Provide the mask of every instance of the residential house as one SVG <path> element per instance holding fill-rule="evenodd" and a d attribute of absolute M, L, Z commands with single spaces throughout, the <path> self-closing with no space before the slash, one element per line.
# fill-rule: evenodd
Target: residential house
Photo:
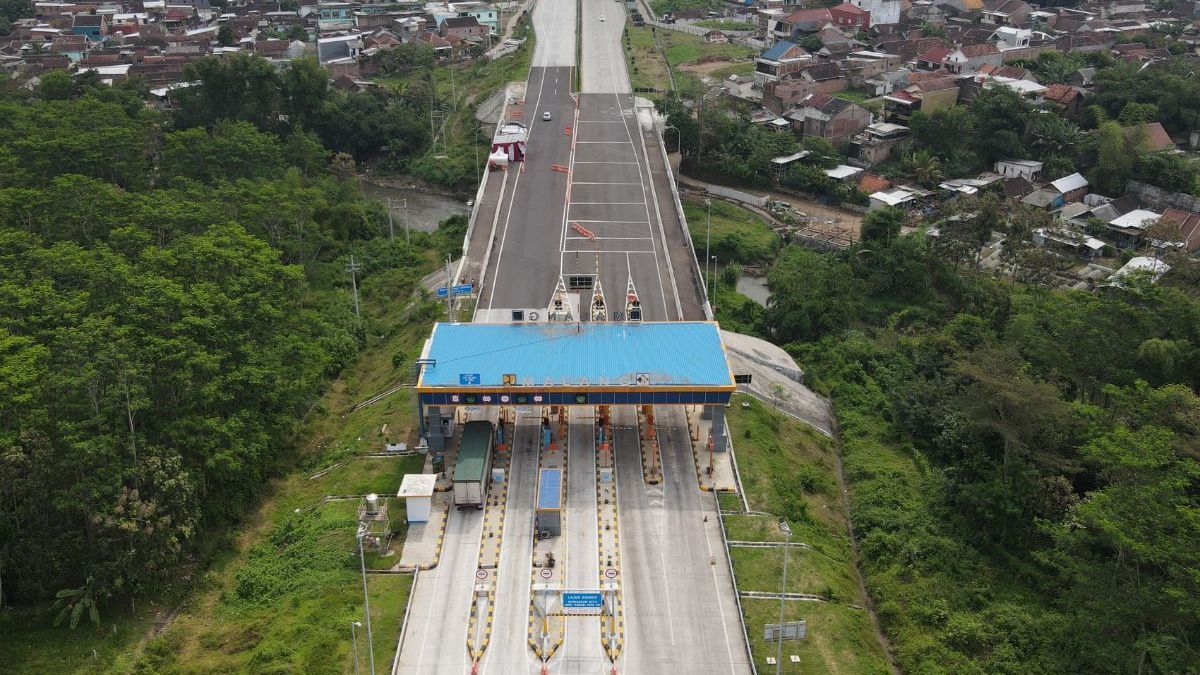
<path fill-rule="evenodd" d="M 984 0 L 946 0 L 938 3 L 948 15 L 959 17 L 970 18 L 979 17 L 984 7 Z"/>
<path fill-rule="evenodd" d="M 443 37 L 453 37 L 462 40 L 469 40 L 473 38 L 482 38 L 488 34 L 487 28 L 479 23 L 473 16 L 458 16 L 456 17 L 447 17 L 441 20 L 439 27 L 439 34 Z"/>
<path fill-rule="evenodd" d="M 869 125 L 858 135 L 853 140 L 853 144 L 857 149 L 857 158 L 872 165 L 883 162 L 895 152 L 900 152 L 911 143 L 910 130 L 905 126 L 884 122 L 878 122 Z M 884 188 L 877 188 L 869 192 L 877 191 Z"/>
<path fill-rule="evenodd" d="M 1030 5 L 1022 0 L 984 0 L 984 6 L 981 12 L 981 22 L 1003 26 L 1022 27 L 1028 25 L 1031 9 Z"/>
<path fill-rule="evenodd" d="M 969 74 L 977 72 L 985 63 L 994 66 L 1000 66 L 1003 62 L 1003 56 L 995 43 L 989 43 L 965 45 L 950 52 L 944 61 L 946 69 L 957 74 Z"/>
<path fill-rule="evenodd" d="M 319 3 L 317 24 L 319 32 L 328 32 L 353 29 L 357 26 L 354 11 L 354 6 L 348 2 Z"/>
<path fill-rule="evenodd" d="M 794 39 L 803 34 L 813 34 L 834 22 L 829 8 L 814 8 L 812 9 L 801 9 L 790 14 L 784 21 L 790 28 L 790 37 Z"/>
<path fill-rule="evenodd" d="M 1012 159 L 1004 159 L 996 162 L 994 166 L 995 172 L 1007 177 L 1015 177 L 1019 176 L 1031 182 L 1038 180 L 1045 165 L 1041 162 L 1032 160 Z"/>
<path fill-rule="evenodd" d="M 873 121 L 871 111 L 849 100 L 822 94 L 814 94 L 784 115 L 792 122 L 793 128 L 806 136 L 819 136 L 837 145 L 864 130 Z"/>
<path fill-rule="evenodd" d="M 1042 94 L 1043 100 L 1059 109 L 1060 113 L 1068 117 L 1073 117 L 1077 116 L 1082 106 L 1083 98 L 1082 92 L 1077 88 L 1067 84 L 1056 83 L 1048 86 Z"/>
<path fill-rule="evenodd" d="M 906 125 L 913 112 L 921 110 L 927 114 L 950 107 L 957 103 L 959 91 L 956 79 L 952 75 L 922 79 L 892 93 L 884 96 L 884 110 L 886 121 Z"/>
<path fill-rule="evenodd" d="M 1062 195 L 1064 204 L 1081 200 L 1089 191 L 1089 184 L 1086 178 L 1081 174 L 1077 172 L 1051 182 L 1050 185 L 1057 193 Z"/>
<path fill-rule="evenodd" d="M 1126 141 L 1138 145 L 1139 149 L 1145 152 L 1157 152 L 1176 148 L 1175 145 L 1161 124 L 1156 122 L 1122 128 Z"/>
<path fill-rule="evenodd" d="M 1141 243 L 1147 229 L 1157 223 L 1162 214 L 1142 209 L 1135 209 L 1117 217 L 1107 223 L 1107 228 L 1117 246 L 1123 248 L 1135 248 Z"/>
<path fill-rule="evenodd" d="M 1090 260 L 1100 254 L 1105 246 L 1104 242 L 1097 239 L 1075 229 L 1067 227 L 1054 227 L 1052 228 L 1039 228 L 1034 230 L 1032 239 L 1036 245 L 1056 249 L 1078 255 Z"/>
<path fill-rule="evenodd" d="M 775 82 L 767 82 L 762 85 L 762 103 L 765 108 L 777 114 L 781 114 L 797 105 L 811 95 L 817 93 L 832 94 L 845 88 L 846 81 L 841 79 L 818 81 L 801 77 Z"/>
<path fill-rule="evenodd" d="M 1200 213 L 1171 208 L 1167 208 L 1163 213 L 1160 219 L 1160 223 L 1171 224 L 1176 227 L 1176 241 L 1181 242 L 1184 250 L 1194 252 L 1200 249 Z"/>
<path fill-rule="evenodd" d="M 833 23 L 837 28 L 851 32 L 867 31 L 871 24 L 871 12 L 848 2 L 844 2 L 828 9 Z"/>
<path fill-rule="evenodd" d="M 851 4 L 869 13 L 871 26 L 892 26 L 900 23 L 902 18 L 902 10 L 905 4 L 902 0 L 848 0 Z"/>
<path fill-rule="evenodd" d="M 785 41 L 779 41 L 757 58 L 755 64 L 755 80 L 761 84 L 768 82 L 777 82 L 790 74 L 798 71 L 812 60 L 811 54 L 793 43 Z"/>
<path fill-rule="evenodd" d="M 1047 188 L 1039 188 L 1021 198 L 1019 202 L 1037 208 L 1051 211 L 1060 208 L 1063 204 L 1063 196 L 1058 192 L 1053 189 Z"/>
<path fill-rule="evenodd" d="M 92 40 L 97 41 L 102 40 L 104 36 L 108 34 L 109 23 L 106 16 L 99 14 L 78 14 L 73 16 L 72 31 L 73 35 L 80 35 Z"/>
<path fill-rule="evenodd" d="M 1009 26 L 1001 26 L 994 31 L 992 38 L 996 43 L 998 48 L 1002 51 L 1025 48 L 1029 47 L 1032 36 L 1032 31 L 1024 28 L 1017 28 Z"/>
<path fill-rule="evenodd" d="M 942 46 L 937 46 L 926 51 L 916 57 L 915 64 L 918 69 L 925 70 L 941 70 L 947 59 L 954 50 L 948 47 Z"/>
<path fill-rule="evenodd" d="M 705 42 L 719 44 L 723 44 L 728 42 L 728 37 L 722 32 L 718 30 L 710 30 L 704 34 L 704 38 Z"/>

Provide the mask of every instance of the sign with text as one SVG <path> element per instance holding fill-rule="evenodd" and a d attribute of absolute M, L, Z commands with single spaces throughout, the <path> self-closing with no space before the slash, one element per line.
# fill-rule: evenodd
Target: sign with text
<path fill-rule="evenodd" d="M 599 591 L 563 591 L 561 597 L 561 607 L 563 614 L 596 614 L 603 608 L 603 594 Z"/>

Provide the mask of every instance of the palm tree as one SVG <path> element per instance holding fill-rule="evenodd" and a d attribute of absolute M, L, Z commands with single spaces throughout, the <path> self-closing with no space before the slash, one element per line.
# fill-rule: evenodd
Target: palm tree
<path fill-rule="evenodd" d="M 910 172 L 921 185 L 927 188 L 932 188 L 941 182 L 944 178 L 940 160 L 927 150 L 919 150 L 909 155 L 906 160 Z"/>

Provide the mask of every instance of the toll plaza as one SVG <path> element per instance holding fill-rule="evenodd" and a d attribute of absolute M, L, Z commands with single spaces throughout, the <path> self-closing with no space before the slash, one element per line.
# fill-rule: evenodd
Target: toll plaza
<path fill-rule="evenodd" d="M 462 406 L 631 406 L 684 405 L 703 406 L 705 418 L 711 417 L 711 435 L 718 452 L 726 448 L 724 409 L 736 387 L 716 322 L 595 323 L 437 323 L 423 349 L 417 386 L 421 432 L 433 450 L 442 448 L 446 437 L 453 435 L 453 415 L 444 410 Z"/>

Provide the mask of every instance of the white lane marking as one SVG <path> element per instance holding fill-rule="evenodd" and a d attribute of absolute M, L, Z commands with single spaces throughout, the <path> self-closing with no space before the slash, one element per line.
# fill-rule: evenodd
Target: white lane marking
<path fill-rule="evenodd" d="M 576 141 L 576 143 L 583 144 L 625 144 L 627 143 L 632 144 L 632 141 Z"/>
<path fill-rule="evenodd" d="M 501 238 L 500 249 L 497 255 L 496 271 L 490 291 L 487 306 L 489 311 L 492 309 L 495 289 L 498 285 L 501 267 L 501 262 L 504 251 L 507 233 L 511 218 L 513 205 L 517 198 L 520 179 L 524 174 L 524 162 L 522 162 L 522 169 L 514 182 L 513 193 L 510 199 L 505 219 L 505 224 Z M 539 85 L 538 94 L 534 104 L 534 110 L 538 109 L 544 88 L 546 71 L 544 68 L 541 73 L 541 80 Z"/>
<path fill-rule="evenodd" d="M 614 202 L 610 201 L 600 202 L 573 202 L 569 205 L 644 205 L 644 202 Z"/>
<path fill-rule="evenodd" d="M 573 219 L 573 222 L 582 223 L 601 223 L 624 224 L 642 224 L 649 225 L 648 221 L 636 221 L 614 220 L 591 220 Z"/>
<path fill-rule="evenodd" d="M 604 182 L 600 181 L 596 182 L 589 182 L 573 181 L 573 185 L 641 185 L 637 182 Z"/>
<path fill-rule="evenodd" d="M 595 240 L 649 240 L 654 239 L 651 237 L 596 237 Z M 576 240 L 574 241 L 590 240 L 588 237 L 568 237 L 567 240 L 569 241 Z"/>
<path fill-rule="evenodd" d="M 647 221 L 652 222 L 650 207 L 645 188 L 645 181 L 652 180 L 649 171 L 648 158 L 642 157 L 647 160 L 645 165 L 646 173 L 642 174 L 642 165 L 639 159 L 638 170 L 639 177 L 643 182 L 641 188 Z M 667 304 L 666 290 L 662 282 L 662 272 L 659 263 L 659 257 L 656 253 L 655 258 L 656 277 L 660 287 L 660 296 L 662 301 L 665 319 L 670 319 L 670 314 Z M 636 158 L 637 153 L 632 134 L 627 123 L 624 127 L 629 143 L 634 149 Z M 620 101 L 619 95 L 613 94 L 619 106 Z M 632 123 L 637 124 L 635 113 Z"/>
<path fill-rule="evenodd" d="M 580 160 L 575 162 L 575 164 L 587 164 L 610 165 L 635 165 L 639 163 L 633 160 L 632 162 L 626 161 L 584 161 Z"/>

